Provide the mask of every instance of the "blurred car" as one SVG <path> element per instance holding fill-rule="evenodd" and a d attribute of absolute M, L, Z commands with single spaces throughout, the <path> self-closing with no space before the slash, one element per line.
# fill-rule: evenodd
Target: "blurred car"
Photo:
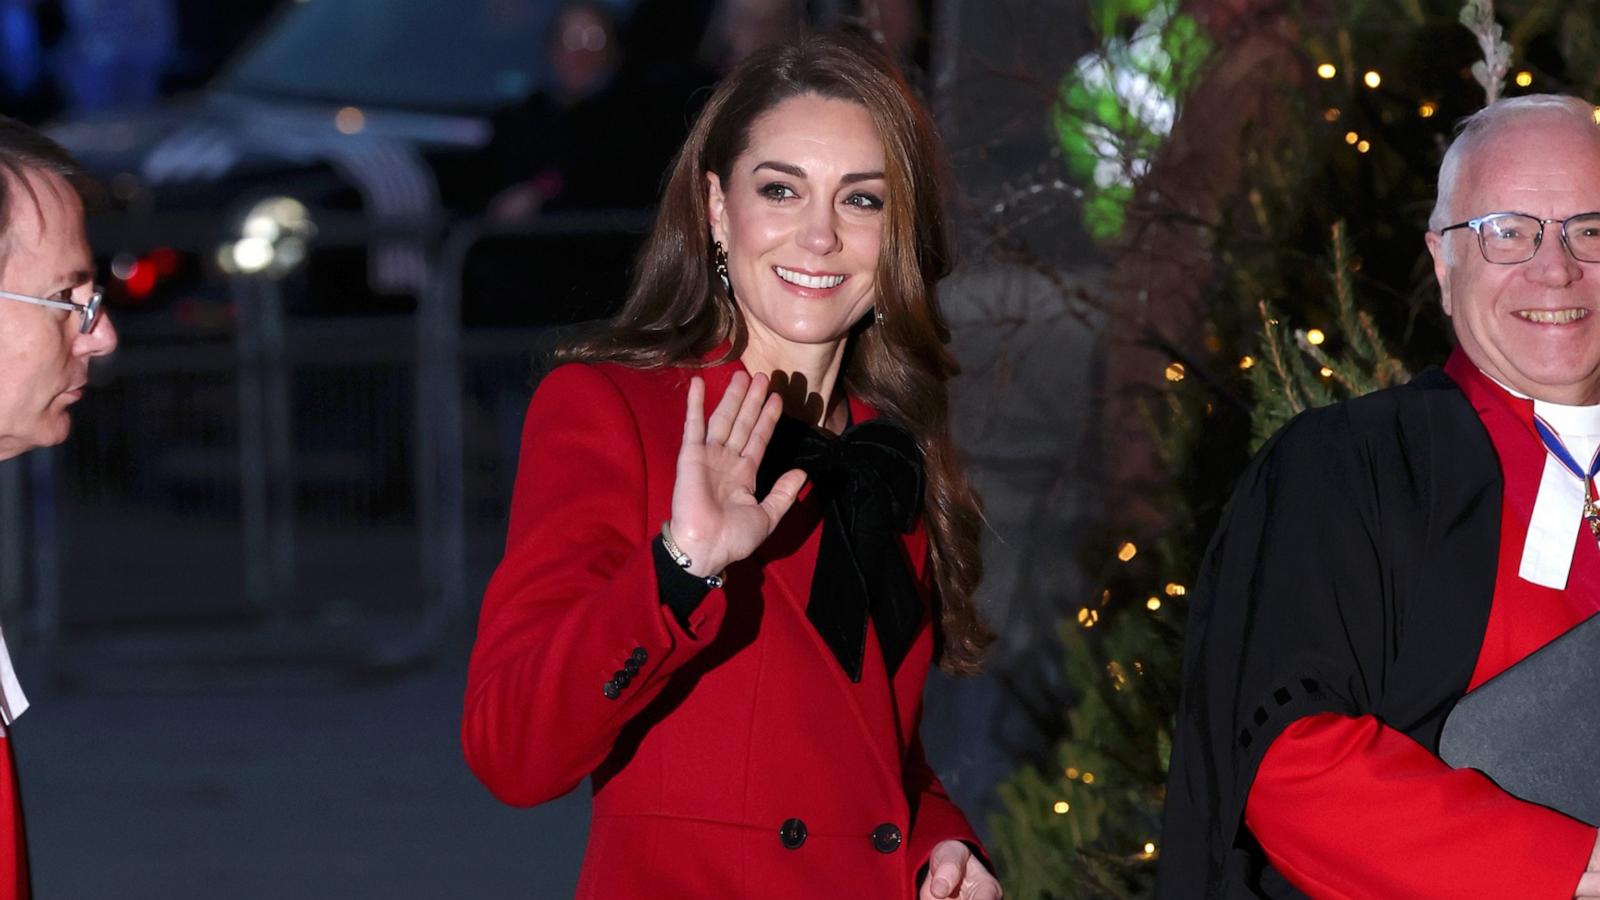
<path fill-rule="evenodd" d="M 114 111 L 56 124 L 51 131 L 106 187 L 105 204 L 90 217 L 91 242 L 106 257 L 108 301 L 125 319 L 143 310 L 182 329 L 226 328 L 231 317 L 226 274 L 284 262 L 245 229 L 277 235 L 287 223 L 245 222 L 250 209 L 292 208 L 261 202 L 286 197 L 302 206 L 306 256 L 286 299 L 292 312 L 319 316 L 407 311 L 424 284 L 444 226 L 478 214 L 503 183 L 505 147 L 496 147 L 497 120 L 524 108 L 544 80 L 542 46 L 557 0 L 300 0 L 285 3 L 217 79 L 200 92 L 151 108 Z M 488 241 L 469 257 L 467 280 L 478 284 L 466 300 L 469 324 L 532 324 L 568 322 L 608 314 L 620 301 L 628 265 L 643 230 L 641 211 L 591 210 L 587 216 L 543 216 L 526 235 Z"/>

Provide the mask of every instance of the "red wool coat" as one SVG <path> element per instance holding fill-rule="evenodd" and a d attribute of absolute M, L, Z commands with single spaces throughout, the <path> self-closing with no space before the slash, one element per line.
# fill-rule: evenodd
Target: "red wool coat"
<path fill-rule="evenodd" d="M 851 682 L 805 616 L 820 534 L 819 504 L 806 491 L 755 556 L 728 568 L 726 588 L 708 593 L 685 630 L 660 601 L 650 543 L 668 517 L 691 369 L 639 370 L 608 364 L 559 367 L 540 384 L 527 415 L 506 551 L 486 593 L 469 673 L 462 733 L 468 765 L 498 798 L 512 805 L 533 805 L 562 795 L 592 775 L 594 814 L 577 897 L 587 900 L 658 898 L 913 898 L 916 873 L 939 840 L 977 840 L 925 761 L 918 733 L 922 693 L 934 646 L 929 616 L 892 679 L 870 640 L 860 683 Z M 928 598 L 927 541 L 920 524 L 903 542 L 920 590 Z M 697 370 L 707 380 L 707 410 L 714 409 L 738 363 Z M 603 690 L 631 658 L 640 665 L 613 700 Z M 872 410 L 852 399 L 854 421 L 872 418 Z"/>

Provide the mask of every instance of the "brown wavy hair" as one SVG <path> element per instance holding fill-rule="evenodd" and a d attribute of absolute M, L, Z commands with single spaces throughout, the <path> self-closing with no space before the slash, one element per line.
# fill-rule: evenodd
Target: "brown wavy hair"
<path fill-rule="evenodd" d="M 869 110 L 885 149 L 885 216 L 876 279 L 881 325 L 868 315 L 851 334 L 839 381 L 845 389 L 909 429 L 922 450 L 926 472 L 924 520 L 930 540 L 937 613 L 938 663 L 949 674 L 977 674 L 986 648 L 994 639 L 977 611 L 973 596 L 982 572 L 980 549 L 981 505 L 958 462 L 949 427 L 949 382 L 959 368 L 948 348 L 950 332 L 938 305 L 935 284 L 949 272 L 952 256 L 944 215 L 946 164 L 932 119 L 884 54 L 864 37 L 819 32 L 755 53 L 724 78 L 708 100 L 671 169 L 654 226 L 642 250 L 624 309 L 599 334 L 564 347 L 559 357 L 568 361 L 608 361 L 649 368 L 697 362 L 726 340 L 733 346 L 722 363 L 742 353 L 747 333 L 733 303 L 713 274 L 705 173 L 715 172 L 727 185 L 734 161 L 746 148 L 753 123 L 786 99 L 810 94 L 857 103 Z"/>

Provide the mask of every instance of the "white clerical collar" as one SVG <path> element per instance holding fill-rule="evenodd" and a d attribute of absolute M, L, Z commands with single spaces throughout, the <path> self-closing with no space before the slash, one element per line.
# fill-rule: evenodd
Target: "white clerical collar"
<path fill-rule="evenodd" d="M 1584 406 L 1565 405 L 1533 398 L 1507 385 L 1480 369 L 1481 373 L 1514 397 L 1525 400 L 1532 400 L 1535 413 L 1542 418 L 1564 438 L 1575 436 L 1600 436 L 1600 404 Z"/>
<path fill-rule="evenodd" d="M 0 631 L 0 722 L 6 727 L 0 727 L 0 735 L 4 735 L 8 727 L 29 708 L 29 703 L 21 687 L 8 650 L 4 640 L 3 631 Z"/>
<path fill-rule="evenodd" d="M 1583 520 L 1585 496 L 1583 482 L 1550 453 L 1546 453 L 1544 467 L 1528 529 L 1518 573 L 1526 581 L 1559 590 L 1566 588 L 1577 539 L 1589 532 Z M 1589 464 L 1600 444 L 1600 405 L 1574 406 L 1533 399 L 1483 372 L 1488 378 L 1513 396 L 1533 402 L 1534 413 L 1556 431 L 1581 466 Z"/>
<path fill-rule="evenodd" d="M 1553 403 L 1535 399 L 1534 404 L 1534 411 L 1570 444 L 1573 438 L 1600 436 L 1600 404 L 1589 406 L 1572 406 Z"/>

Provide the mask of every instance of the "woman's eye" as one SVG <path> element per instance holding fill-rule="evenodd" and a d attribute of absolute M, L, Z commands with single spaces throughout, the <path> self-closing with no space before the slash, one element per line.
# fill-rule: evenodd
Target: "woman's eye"
<path fill-rule="evenodd" d="M 879 196 L 864 192 L 855 192 L 848 197 L 845 202 L 848 205 L 867 210 L 878 210 L 883 208 L 883 201 Z"/>
<path fill-rule="evenodd" d="M 771 183 L 760 188 L 760 194 L 768 199 L 779 200 L 790 199 L 798 195 L 788 185 L 780 183 Z"/>

